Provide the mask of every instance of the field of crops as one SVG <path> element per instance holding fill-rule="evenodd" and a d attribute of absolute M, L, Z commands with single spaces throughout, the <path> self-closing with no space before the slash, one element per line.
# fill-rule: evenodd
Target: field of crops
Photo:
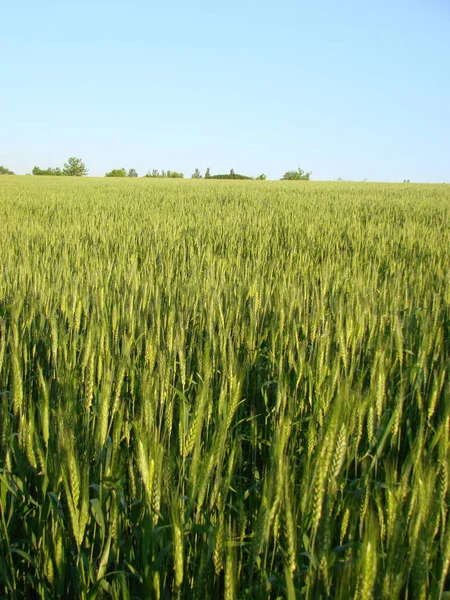
<path fill-rule="evenodd" d="M 449 597 L 450 509 L 450 186 L 288 182 L 234 182 L 4 177 L 0 179 L 0 598 L 107 598 L 344 599 L 348 598 L 435 599 Z"/>

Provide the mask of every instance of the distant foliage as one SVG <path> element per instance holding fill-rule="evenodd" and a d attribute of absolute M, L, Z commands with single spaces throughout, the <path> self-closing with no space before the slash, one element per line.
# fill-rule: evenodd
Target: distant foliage
<path fill-rule="evenodd" d="M 14 175 L 14 172 L 5 167 L 0 165 L 0 175 Z"/>
<path fill-rule="evenodd" d="M 127 173 L 124 167 L 121 169 L 114 169 L 109 172 L 105 174 L 105 177 L 127 177 Z"/>
<path fill-rule="evenodd" d="M 153 169 L 150 173 L 150 170 L 145 176 L 145 177 L 150 178 L 159 178 L 157 177 L 166 178 L 184 178 L 184 174 L 180 172 L 168 170 L 169 171 L 165 171 L 163 170 L 160 174 L 157 169 Z"/>
<path fill-rule="evenodd" d="M 210 168 L 208 167 L 205 173 L 205 179 L 207 179 L 211 178 L 210 172 Z"/>
<path fill-rule="evenodd" d="M 87 176 L 88 171 L 85 165 L 82 160 L 82 159 L 74 157 L 70 157 L 64 165 L 63 174 L 67 176 Z"/>
<path fill-rule="evenodd" d="M 199 169 L 195 169 L 195 171 L 192 175 L 191 178 L 194 179 L 200 179 L 202 178 L 202 174 L 201 176 Z"/>
<path fill-rule="evenodd" d="M 312 172 L 306 172 L 299 167 L 296 171 L 287 171 L 282 178 L 284 180 L 310 180 L 310 175 L 311 177 Z"/>
<path fill-rule="evenodd" d="M 231 174 L 221 174 L 210 176 L 210 179 L 232 180 L 251 180 L 254 178 L 247 176 L 243 175 L 234 173 L 233 174 L 229 173 Z"/>
<path fill-rule="evenodd" d="M 32 172 L 33 175 L 41 176 L 83 176 L 87 175 L 88 171 L 85 165 L 81 159 L 72 157 L 67 160 L 62 170 L 58 167 L 55 168 L 49 167 L 46 169 L 42 169 L 36 165 L 33 169 Z"/>
<path fill-rule="evenodd" d="M 266 180 L 267 178 L 268 177 L 264 174 L 259 175 L 257 178 L 256 176 L 256 180 Z"/>
<path fill-rule="evenodd" d="M 138 174 L 137 171 L 133 168 L 130 168 L 128 172 L 128 177 L 138 178 Z"/>
<path fill-rule="evenodd" d="M 48 167 L 47 169 L 42 169 L 37 166 L 35 166 L 32 171 L 32 174 L 38 176 L 61 176 L 64 174 L 61 170 L 61 169 L 57 167 L 57 168 Z"/>
<path fill-rule="evenodd" d="M 253 178 L 251 177 L 239 174 L 235 174 L 234 169 L 231 169 L 229 174 L 219 174 L 211 176 L 208 178 L 215 179 L 236 180 L 252 180 Z"/>

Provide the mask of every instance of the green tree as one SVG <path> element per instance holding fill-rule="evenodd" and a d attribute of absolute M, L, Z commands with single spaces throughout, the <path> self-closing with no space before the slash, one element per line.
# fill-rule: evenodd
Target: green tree
<path fill-rule="evenodd" d="M 204 179 L 209 179 L 211 177 L 210 172 L 210 168 L 208 167 L 207 169 L 204 177 L 206 178 Z"/>
<path fill-rule="evenodd" d="M 191 177 L 193 179 L 201 179 L 202 177 L 201 173 L 200 173 L 199 169 L 195 169 L 195 170 Z"/>
<path fill-rule="evenodd" d="M 138 175 L 137 171 L 133 168 L 130 168 L 128 172 L 128 177 L 134 177 L 134 178 L 138 177 Z"/>
<path fill-rule="evenodd" d="M 309 180 L 312 172 L 306 172 L 299 167 L 296 171 L 287 171 L 282 178 L 284 180 Z"/>
<path fill-rule="evenodd" d="M 230 172 L 230 178 L 234 178 L 235 174 L 234 169 L 231 169 Z"/>
<path fill-rule="evenodd" d="M 256 179 L 259 180 L 266 180 L 267 178 L 268 177 L 264 174 L 259 175 Z"/>
<path fill-rule="evenodd" d="M 114 169 L 111 171 L 105 174 L 105 177 L 126 177 L 127 175 L 127 173 L 125 169 L 123 168 L 121 169 Z"/>
<path fill-rule="evenodd" d="M 228 173 L 230 174 L 219 174 L 210 176 L 211 179 L 238 180 L 250 180 L 254 179 L 252 177 L 234 173 L 232 174 Z"/>
<path fill-rule="evenodd" d="M 0 165 L 0 175 L 14 175 L 14 173 L 12 171 L 5 167 Z"/>
<path fill-rule="evenodd" d="M 87 176 L 88 171 L 85 165 L 82 160 L 82 159 L 74 157 L 70 157 L 64 165 L 63 174 L 67 176 Z"/>
<path fill-rule="evenodd" d="M 42 169 L 37 166 L 35 166 L 32 171 L 32 174 L 36 176 L 59 176 L 63 175 L 63 173 L 60 168 L 56 167 L 56 168 L 49 167 L 46 169 Z"/>

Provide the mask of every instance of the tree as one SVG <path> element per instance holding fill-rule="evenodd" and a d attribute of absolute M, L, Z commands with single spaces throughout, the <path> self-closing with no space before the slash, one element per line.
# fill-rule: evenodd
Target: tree
<path fill-rule="evenodd" d="M 41 169 L 37 166 L 35 166 L 32 171 L 32 174 L 36 176 L 59 176 L 63 175 L 63 173 L 59 167 L 55 168 L 49 167 L 46 169 Z"/>
<path fill-rule="evenodd" d="M 128 177 L 134 177 L 134 178 L 138 177 L 138 175 L 137 171 L 133 168 L 130 168 L 128 172 Z"/>
<path fill-rule="evenodd" d="M 70 157 L 64 165 L 63 174 L 67 176 L 87 176 L 88 171 L 84 164 L 80 158 Z"/>
<path fill-rule="evenodd" d="M 145 174 L 145 177 L 156 178 L 184 178 L 184 173 L 169 170 L 165 171 L 166 170 L 162 170 L 160 174 L 157 169 L 153 169 L 151 173 L 149 170 L 146 176 Z"/>
<path fill-rule="evenodd" d="M 230 178 L 234 178 L 235 174 L 234 169 L 231 169 L 230 172 Z"/>
<path fill-rule="evenodd" d="M 210 172 L 210 168 L 208 167 L 207 169 L 204 177 L 206 178 L 204 179 L 209 179 L 211 177 Z"/>
<path fill-rule="evenodd" d="M 210 176 L 210 179 L 239 180 L 253 180 L 253 177 L 243 175 L 234 173 L 235 174 L 219 174 Z"/>
<path fill-rule="evenodd" d="M 299 167 L 296 171 L 287 171 L 282 178 L 284 180 L 309 180 L 312 172 L 308 172 L 308 173 L 304 171 Z"/>
<path fill-rule="evenodd" d="M 14 173 L 12 171 L 5 167 L 0 165 L 0 175 L 14 175 Z"/>
<path fill-rule="evenodd" d="M 264 174 L 259 175 L 256 179 L 259 180 L 266 180 L 267 178 L 268 177 Z"/>
<path fill-rule="evenodd" d="M 126 171 L 123 167 L 122 169 L 114 169 L 111 171 L 105 174 L 105 177 L 126 177 L 127 175 Z"/>
<path fill-rule="evenodd" d="M 196 168 L 194 173 L 192 174 L 191 178 L 194 179 L 200 179 L 202 178 L 202 174 L 201 176 L 199 169 Z M 206 175 L 205 176 L 206 178 Z"/>

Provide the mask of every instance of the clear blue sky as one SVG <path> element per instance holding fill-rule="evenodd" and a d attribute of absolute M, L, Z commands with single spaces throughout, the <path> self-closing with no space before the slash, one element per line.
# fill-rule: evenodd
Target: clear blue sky
<path fill-rule="evenodd" d="M 181 170 L 188 177 L 197 166 L 202 172 L 209 166 L 212 172 L 239 172 L 256 176 L 263 171 L 272 179 L 299 165 L 313 172 L 313 179 L 348 179 L 434 181 L 450 181 L 450 0 L 348 1 L 251 0 L 205 1 L 58 1 L 2 0 L 0 23 L 0 163 L 19 173 L 29 173 L 33 166 L 60 166 L 71 155 L 83 158 L 92 175 L 101 175 L 112 168 L 135 167 L 141 175 L 151 168 Z"/>

